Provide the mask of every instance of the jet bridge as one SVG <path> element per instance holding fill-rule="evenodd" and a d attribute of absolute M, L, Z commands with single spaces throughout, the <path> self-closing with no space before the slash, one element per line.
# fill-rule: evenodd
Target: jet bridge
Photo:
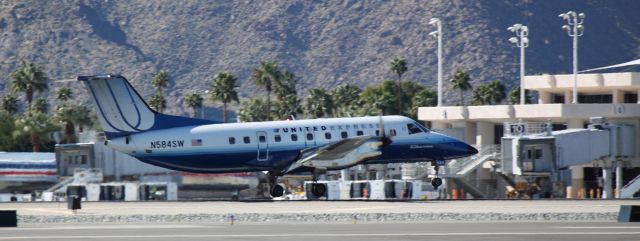
<path fill-rule="evenodd" d="M 565 185 L 571 185 L 571 175 L 567 175 L 572 167 L 591 166 L 603 168 L 603 198 L 611 198 L 611 168 L 616 166 L 618 172 L 622 171 L 621 167 L 624 162 L 635 156 L 635 131 L 633 126 L 627 125 L 609 125 L 604 118 L 592 118 L 592 124 L 586 129 L 572 129 L 553 131 L 551 123 L 505 123 L 505 135 L 502 139 L 502 160 L 500 171 L 507 176 L 541 177 L 549 179 L 550 183 L 561 183 Z M 622 187 L 622 180 L 616 180 L 617 187 Z"/>

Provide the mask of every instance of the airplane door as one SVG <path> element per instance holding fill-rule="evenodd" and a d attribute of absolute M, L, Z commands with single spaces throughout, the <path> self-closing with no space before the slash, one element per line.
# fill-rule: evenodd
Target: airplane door
<path fill-rule="evenodd" d="M 257 160 L 260 161 L 266 161 L 268 158 L 268 150 L 267 133 L 263 131 L 258 131 L 257 133 L 256 131 L 257 143 Z"/>

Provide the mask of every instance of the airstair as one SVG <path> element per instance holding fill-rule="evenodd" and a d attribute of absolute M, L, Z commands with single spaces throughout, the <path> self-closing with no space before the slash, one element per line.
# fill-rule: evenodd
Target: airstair
<path fill-rule="evenodd" d="M 449 162 L 446 167 L 445 172 L 442 176 L 456 183 L 457 185 L 476 198 L 488 198 L 489 194 L 482 191 L 465 178 L 473 171 L 482 166 L 483 163 L 493 160 L 500 160 L 501 153 L 499 145 L 487 145 L 479 147 L 479 153 L 475 155 L 466 158 L 458 159 Z"/>
<path fill-rule="evenodd" d="M 73 177 L 70 177 L 63 179 L 43 192 L 49 192 L 53 193 L 66 192 L 66 187 L 71 184 L 76 183 L 102 182 L 103 176 L 101 169 L 97 168 L 93 168 L 87 169 L 75 168 Z"/>
<path fill-rule="evenodd" d="M 625 185 L 620 191 L 620 198 L 634 198 L 634 194 L 640 192 L 640 175 L 638 175 L 638 176 Z"/>

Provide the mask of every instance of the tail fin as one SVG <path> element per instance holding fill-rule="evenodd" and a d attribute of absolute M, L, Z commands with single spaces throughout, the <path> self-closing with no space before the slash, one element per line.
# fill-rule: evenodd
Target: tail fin
<path fill-rule="evenodd" d="M 123 76 L 117 75 L 97 75 L 95 76 L 78 76 L 78 80 L 84 82 L 94 102 L 98 118 L 105 133 L 108 139 L 154 130 L 178 127 L 218 123 L 212 121 L 176 116 L 172 116 L 159 113 L 151 109 L 144 101 L 137 92 Z"/>

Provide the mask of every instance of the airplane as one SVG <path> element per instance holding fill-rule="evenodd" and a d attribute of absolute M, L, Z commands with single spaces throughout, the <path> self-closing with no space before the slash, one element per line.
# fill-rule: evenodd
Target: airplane
<path fill-rule="evenodd" d="M 125 77 L 119 75 L 78 76 L 77 80 L 83 82 L 91 95 L 98 118 L 107 139 L 105 144 L 119 151 L 130 155 L 143 162 L 173 170 L 202 173 L 266 172 L 270 186 L 269 191 L 272 198 L 284 195 L 284 187 L 276 182 L 279 177 L 292 173 L 312 173 L 314 181 L 326 171 L 339 170 L 362 164 L 375 164 L 421 162 L 432 162 L 436 166 L 443 165 L 445 160 L 467 157 L 479 153 L 475 148 L 457 139 L 429 130 L 416 121 L 403 116 L 378 116 L 236 123 L 223 123 L 207 120 L 162 114 L 151 109 Z M 313 184 L 311 190 L 314 195 L 323 196 L 327 190 L 324 185 Z M 443 183 L 436 175 L 431 184 L 436 188 Z"/>

